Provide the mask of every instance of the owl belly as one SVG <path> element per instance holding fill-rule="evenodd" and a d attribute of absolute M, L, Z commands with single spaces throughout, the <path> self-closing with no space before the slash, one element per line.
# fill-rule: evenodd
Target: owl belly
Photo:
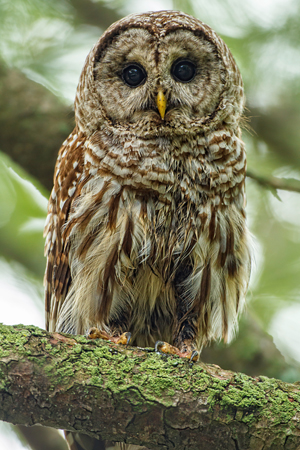
<path fill-rule="evenodd" d="M 168 271 L 166 259 L 168 253 L 163 243 L 164 238 L 155 236 L 159 229 L 152 224 L 157 221 L 161 222 L 162 207 L 154 220 L 153 200 L 150 207 L 140 198 L 135 198 L 127 193 L 123 195 L 113 185 L 115 202 L 111 201 L 111 196 L 101 196 L 101 202 L 96 209 L 95 204 L 87 205 L 95 200 L 95 196 L 88 193 L 80 198 L 66 228 L 72 229 L 69 236 L 70 252 L 69 261 L 72 279 L 72 283 L 60 314 L 57 328 L 62 331 L 78 334 L 84 334 L 91 327 L 95 326 L 110 333 L 116 334 L 126 331 L 132 332 L 132 343 L 139 345 L 153 345 L 157 339 L 170 341 L 172 334 L 173 318 L 176 313 L 176 305 L 173 285 L 168 278 Z M 84 223 L 80 223 L 77 218 L 81 213 L 81 208 L 91 211 L 89 217 L 85 217 Z M 116 192 L 120 194 L 116 206 Z"/>
<path fill-rule="evenodd" d="M 132 334 L 132 345 L 152 346 L 159 339 L 173 344 L 179 334 L 180 327 L 186 328 L 187 334 L 195 336 L 199 348 L 208 341 L 223 338 L 228 342 L 236 327 L 238 314 L 243 304 L 248 279 L 250 262 L 247 233 L 242 210 L 233 203 L 222 207 L 214 207 L 208 203 L 194 208 L 188 208 L 182 204 L 178 207 L 150 195 L 146 196 L 135 190 L 125 189 L 117 183 L 103 181 L 97 193 L 86 192 L 79 198 L 75 210 L 70 216 L 70 223 L 77 221 L 70 234 L 70 264 L 72 284 L 62 309 L 58 323 L 58 330 L 76 334 L 85 334 L 90 327 L 96 327 L 117 335 L 129 330 Z M 190 317 L 188 325 L 183 322 L 183 317 Z M 82 209 L 90 211 L 88 216 L 82 214 Z M 79 216 L 84 218 L 81 223 L 78 219 Z M 99 205 L 94 203 L 98 197 Z"/>
<path fill-rule="evenodd" d="M 157 340 L 162 340 L 171 342 L 173 338 L 174 317 L 176 316 L 176 305 L 174 292 L 174 288 L 170 282 L 165 280 L 156 268 L 149 263 L 138 265 L 137 268 L 127 282 L 130 287 L 127 291 L 127 297 L 123 289 L 124 283 L 118 283 L 118 287 L 114 294 L 108 322 L 111 330 L 118 329 L 125 331 L 130 331 L 132 335 L 131 344 L 141 346 L 153 346 Z"/>
<path fill-rule="evenodd" d="M 162 207 L 157 215 L 153 211 L 152 222 L 140 212 L 151 209 L 137 199 L 131 205 L 130 210 L 124 208 L 120 220 L 121 228 L 117 227 L 111 240 L 111 253 L 114 249 L 114 238 L 118 239 L 118 253 L 115 264 L 110 270 L 109 288 L 111 297 L 109 310 L 105 313 L 99 312 L 99 323 L 106 317 L 105 324 L 111 333 L 116 334 L 127 331 L 131 332 L 132 336 L 131 341 L 132 345 L 145 346 L 153 346 L 157 340 L 172 342 L 174 331 L 174 319 L 177 313 L 177 306 L 174 286 L 172 281 L 171 272 L 172 260 L 167 244 L 168 240 L 166 235 L 161 235 L 161 229 L 154 226 L 162 212 Z M 103 305 L 107 298 L 104 294 L 100 299 Z M 99 277 L 104 279 L 104 273 Z M 105 267 L 109 265 L 108 259 Z"/>

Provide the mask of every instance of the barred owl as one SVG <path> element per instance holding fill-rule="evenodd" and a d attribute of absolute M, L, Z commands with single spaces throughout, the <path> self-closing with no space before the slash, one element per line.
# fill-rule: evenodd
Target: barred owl
<path fill-rule="evenodd" d="M 122 343 L 131 335 L 131 345 L 148 346 L 196 360 L 203 346 L 213 340 L 230 341 L 237 326 L 237 318 L 243 307 L 250 271 L 249 239 L 245 221 L 245 196 L 244 192 L 246 159 L 240 128 L 240 122 L 244 104 L 243 84 L 238 68 L 227 46 L 209 26 L 184 13 L 172 11 L 161 11 L 129 16 L 110 26 L 89 53 L 79 81 L 75 102 L 76 127 L 61 147 L 56 164 L 53 189 L 49 202 L 47 223 L 45 228 L 47 264 L 45 277 L 47 329 L 76 334 L 89 333 L 89 337 L 103 337 Z M 87 437 L 68 435 L 71 449 L 112 448 L 113 444 L 94 441 Z M 133 446 L 125 447 L 117 443 L 114 448 L 143 448 Z"/>

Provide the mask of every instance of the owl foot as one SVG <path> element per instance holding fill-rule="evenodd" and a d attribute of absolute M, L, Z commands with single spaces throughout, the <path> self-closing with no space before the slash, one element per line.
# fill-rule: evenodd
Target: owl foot
<path fill-rule="evenodd" d="M 130 332 L 126 332 L 119 336 L 112 336 L 107 333 L 107 332 L 100 330 L 95 327 L 91 327 L 87 333 L 86 337 L 89 339 L 97 339 L 101 338 L 102 339 L 111 341 L 117 344 L 119 344 L 128 345 L 130 341 L 131 337 L 131 333 Z"/>
<path fill-rule="evenodd" d="M 193 362 L 195 362 L 199 359 L 199 355 L 198 351 L 194 350 L 186 351 L 188 350 L 182 351 L 181 352 L 178 348 L 167 343 L 162 341 L 157 341 L 155 344 L 155 351 L 159 353 L 162 352 L 162 353 L 173 354 L 177 355 L 183 358 L 186 358 Z"/>
<path fill-rule="evenodd" d="M 129 344 L 131 337 L 131 333 L 129 332 L 124 332 L 122 335 L 115 337 L 110 338 L 110 340 L 118 344 L 122 344 L 127 346 Z"/>

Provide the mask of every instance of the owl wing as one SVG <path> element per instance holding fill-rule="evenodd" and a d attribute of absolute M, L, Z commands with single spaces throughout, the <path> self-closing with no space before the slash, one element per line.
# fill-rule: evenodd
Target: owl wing
<path fill-rule="evenodd" d="M 46 239 L 45 248 L 45 255 L 47 258 L 47 262 L 44 282 L 45 286 L 45 299 L 46 329 L 50 331 L 55 331 L 58 316 L 72 282 L 69 263 L 69 245 L 66 233 L 63 233 L 64 227 L 68 219 L 72 204 L 78 193 L 78 185 L 82 174 L 83 168 L 84 143 L 86 138 L 75 128 L 60 149 L 55 168 L 54 180 L 54 184 L 48 205 L 48 213 L 44 233 Z"/>

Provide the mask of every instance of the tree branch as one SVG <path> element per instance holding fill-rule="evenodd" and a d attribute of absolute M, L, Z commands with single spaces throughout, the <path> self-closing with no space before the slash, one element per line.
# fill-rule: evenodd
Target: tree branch
<path fill-rule="evenodd" d="M 299 386 L 264 377 L 251 378 L 245 375 L 223 370 L 217 366 L 200 363 L 192 364 L 175 356 L 158 355 L 151 349 L 128 348 L 101 341 L 89 341 L 83 336 L 70 336 L 47 332 L 34 327 L 0 325 L 0 419 L 15 424 L 32 425 L 37 423 L 56 428 L 81 431 L 93 436 L 100 435 L 102 439 L 106 439 L 144 445 L 149 448 L 198 450 L 201 442 L 201 449 L 210 450 L 218 448 L 234 450 L 284 449 L 295 450 L 299 448 L 300 430 L 300 391 Z"/>
<path fill-rule="evenodd" d="M 247 170 L 247 176 L 253 179 L 259 184 L 267 188 L 291 191 L 300 193 L 300 181 L 296 179 L 292 178 L 265 177 L 254 173 L 250 170 Z"/>

